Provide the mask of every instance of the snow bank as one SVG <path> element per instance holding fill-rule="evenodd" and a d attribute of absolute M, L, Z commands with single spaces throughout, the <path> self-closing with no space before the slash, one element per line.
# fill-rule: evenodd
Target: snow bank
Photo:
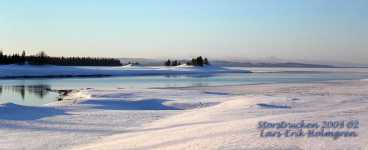
<path fill-rule="evenodd" d="M 152 67 L 132 66 L 132 65 L 120 67 L 83 67 L 61 66 L 55 66 L 47 65 L 43 66 L 21 65 L 0 65 L 0 78 L 4 78 L 37 77 L 67 77 L 90 76 L 133 76 L 156 75 L 171 75 L 194 74 L 203 74 L 226 73 L 251 73 L 245 70 L 229 69 L 220 67 L 211 66 L 203 67 L 188 67 L 190 66 L 182 67 L 184 66 L 176 67 Z"/>
<path fill-rule="evenodd" d="M 80 150 L 86 149 L 90 150 L 95 149 L 107 149 L 111 150 L 124 148 L 125 149 L 155 149 L 159 150 L 166 149 L 201 149 L 205 150 L 216 149 L 288 149 L 297 150 L 301 149 L 310 150 L 339 149 L 350 149 L 355 150 L 367 148 L 368 129 L 365 125 L 368 121 L 367 99 L 362 94 L 367 92 L 368 84 L 357 81 L 353 82 L 346 82 L 339 84 L 333 83 L 329 84 L 283 85 L 274 85 L 238 86 L 236 87 L 244 92 L 249 93 L 250 89 L 254 89 L 263 94 L 258 96 L 249 96 L 229 97 L 227 100 L 216 106 L 192 110 L 176 115 L 165 118 L 146 125 L 141 129 L 126 133 L 109 136 L 98 140 L 89 144 L 77 146 L 73 148 Z M 303 121 L 311 123 L 317 122 L 330 121 L 330 120 L 339 121 L 359 120 L 361 127 L 355 130 L 359 137 L 341 137 L 337 139 L 330 137 L 282 137 L 278 138 L 274 137 L 260 137 L 260 131 L 257 127 L 260 122 L 279 122 L 283 121 L 291 123 L 297 123 Z M 229 88 L 224 86 L 217 89 L 203 87 L 201 90 L 222 91 Z M 264 96 L 265 93 L 271 93 L 275 96 Z M 348 129 L 334 129 L 338 131 L 343 131 Z M 297 97 L 300 101 L 296 102 L 293 99 Z M 330 93 L 325 96 L 324 93 Z"/>

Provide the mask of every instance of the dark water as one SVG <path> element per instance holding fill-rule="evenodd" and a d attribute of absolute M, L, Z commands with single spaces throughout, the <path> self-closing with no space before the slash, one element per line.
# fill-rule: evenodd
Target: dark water
<path fill-rule="evenodd" d="M 51 90 L 50 85 L 0 85 L 0 103 L 10 102 L 18 104 L 27 105 L 40 105 L 51 102 L 56 100 L 59 95 L 57 94 L 59 93 L 53 92 Z"/>
<path fill-rule="evenodd" d="M 203 86 L 233 85 L 246 84 L 263 84 L 286 83 L 298 83 L 313 82 L 335 80 L 343 80 L 364 79 L 368 78 L 368 74 L 363 72 L 310 72 L 300 71 L 298 72 L 259 73 L 253 73 L 249 74 L 245 73 L 208 75 L 196 75 L 174 76 L 151 76 L 129 77 L 116 77 L 94 78 L 55 78 L 49 79 L 45 78 L 35 79 L 18 79 L 0 80 L 0 103 L 10 102 L 23 105 L 42 105 L 57 100 L 58 94 L 50 89 L 73 89 L 88 88 L 105 89 L 128 88 L 138 88 L 171 87 Z"/>

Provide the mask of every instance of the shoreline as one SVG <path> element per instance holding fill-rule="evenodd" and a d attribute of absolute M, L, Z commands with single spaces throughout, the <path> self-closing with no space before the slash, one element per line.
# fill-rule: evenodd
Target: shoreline
<path fill-rule="evenodd" d="M 328 83 L 334 84 L 347 82 L 351 82 L 368 81 L 368 79 L 352 79 L 350 80 L 334 80 L 318 81 L 306 82 L 284 83 L 270 83 L 248 84 L 226 85 L 201 86 L 196 86 L 174 87 L 165 87 L 161 88 L 159 87 L 147 88 L 145 89 L 160 90 L 196 90 L 212 88 L 227 88 L 234 87 L 257 86 L 268 86 L 299 85 L 303 85 L 324 84 L 330 84 Z M 88 89 L 55 89 L 50 91 L 57 92 L 62 98 L 60 101 L 59 99 L 53 102 L 44 105 L 54 104 L 55 103 L 73 100 L 75 102 L 85 99 L 90 99 L 96 97 L 92 97 L 90 93 L 87 91 L 92 90 L 109 90 L 116 91 L 116 93 L 120 93 L 118 92 L 125 89 L 124 88 L 120 88 L 102 89 L 86 88 Z M 61 92 L 65 92 L 63 91 L 67 91 L 64 96 Z M 133 89 L 136 90 L 141 90 L 139 89 Z"/>
<path fill-rule="evenodd" d="M 214 66 L 202 67 L 167 67 L 163 66 L 153 67 L 96 67 L 72 66 L 59 66 L 47 65 L 43 66 L 21 65 L 0 65 L 0 79 L 16 79 L 47 78 L 64 78 L 87 77 L 103 77 L 134 76 L 173 75 L 179 75 L 202 74 L 208 74 L 231 73 L 251 73 L 251 71 L 238 69 L 231 69 L 223 67 Z"/>
<path fill-rule="evenodd" d="M 47 75 L 43 76 L 8 76 L 0 77 L 0 79 L 32 79 L 49 78 L 53 78 L 51 79 L 58 78 L 62 78 L 60 79 L 65 78 L 99 78 L 108 77 L 112 77 L 112 75 Z"/>

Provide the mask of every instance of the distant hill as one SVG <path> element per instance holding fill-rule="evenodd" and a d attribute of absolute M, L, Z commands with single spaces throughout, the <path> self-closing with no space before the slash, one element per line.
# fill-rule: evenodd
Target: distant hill
<path fill-rule="evenodd" d="M 289 62 L 255 62 L 257 63 L 251 62 L 242 62 L 234 61 L 214 60 L 210 60 L 210 63 L 218 66 L 231 67 L 292 67 L 313 68 L 337 68 L 337 66 L 330 65 L 316 64 L 305 63 Z M 145 66 L 163 66 L 166 60 L 155 59 L 137 58 L 120 58 L 120 60 L 123 64 L 127 64 L 130 62 L 132 63 L 137 62 L 142 65 Z M 185 62 L 188 60 L 182 60 L 181 61 Z"/>
<path fill-rule="evenodd" d="M 212 61 L 212 64 L 229 67 L 290 67 L 309 68 L 336 68 L 336 66 L 328 65 L 316 64 L 298 63 L 293 62 L 277 63 L 260 63 L 242 62 L 224 61 Z"/>

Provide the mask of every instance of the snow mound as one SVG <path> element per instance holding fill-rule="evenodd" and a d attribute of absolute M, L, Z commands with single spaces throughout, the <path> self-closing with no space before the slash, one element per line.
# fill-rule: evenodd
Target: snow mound
<path fill-rule="evenodd" d="M 137 64 L 129 64 L 122 66 L 122 68 L 126 68 L 137 67 L 143 67 L 141 65 Z"/>
<path fill-rule="evenodd" d="M 181 68 L 185 67 L 184 68 L 190 67 L 194 67 L 193 66 L 185 64 L 182 64 L 175 67 Z"/>
<path fill-rule="evenodd" d="M 196 66 L 184 64 L 181 64 L 183 65 L 175 66 L 175 68 L 184 68 L 197 69 L 208 70 L 213 69 L 226 70 L 226 68 L 212 65 Z"/>

